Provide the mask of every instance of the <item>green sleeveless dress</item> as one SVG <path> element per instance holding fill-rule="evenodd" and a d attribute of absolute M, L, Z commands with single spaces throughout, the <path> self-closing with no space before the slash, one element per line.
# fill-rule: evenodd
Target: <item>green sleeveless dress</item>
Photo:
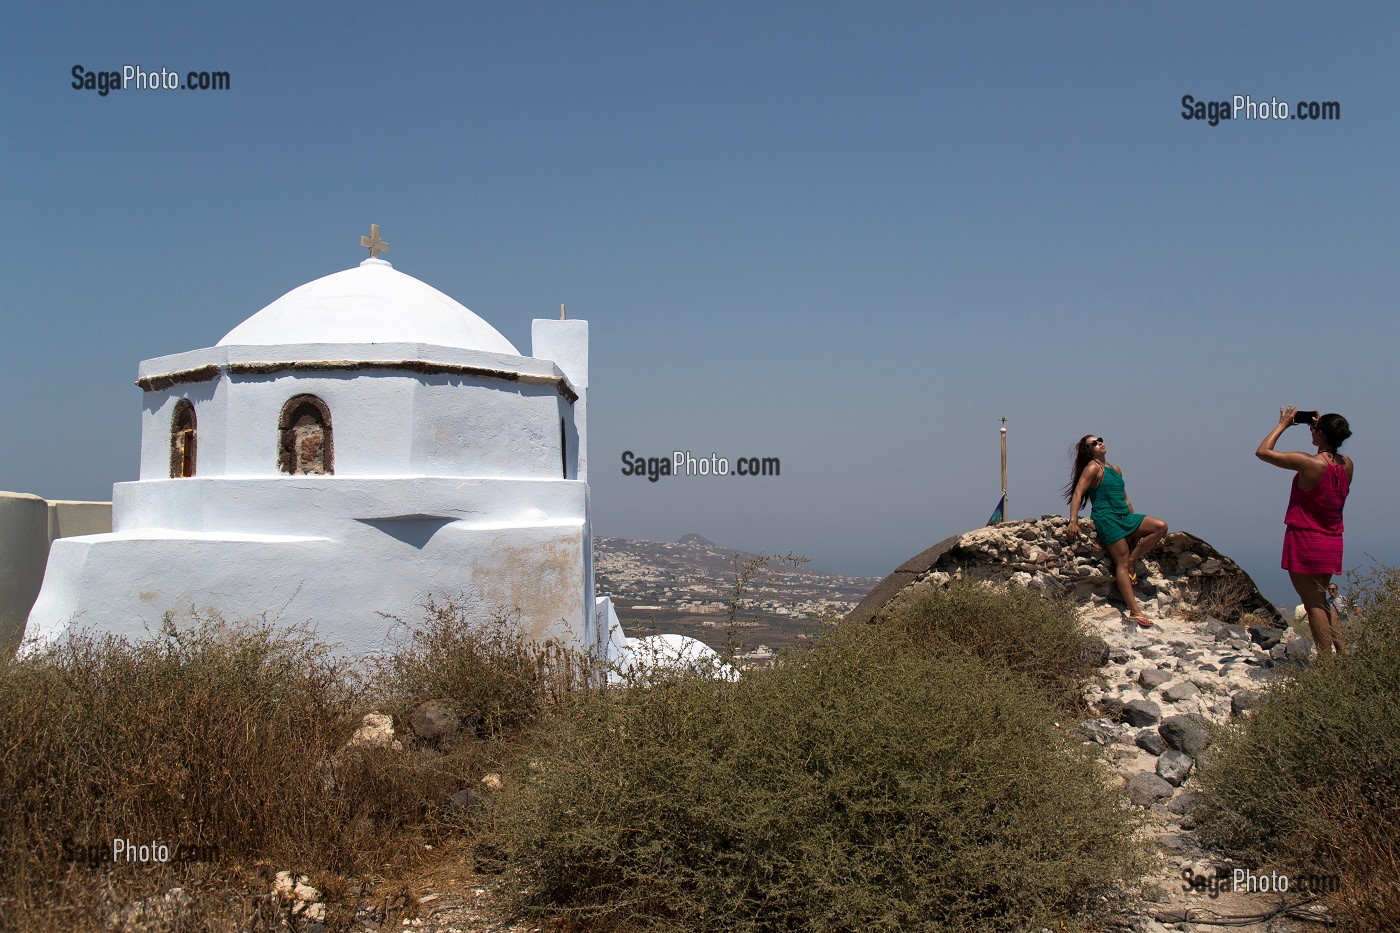
<path fill-rule="evenodd" d="M 1092 506 L 1091 516 L 1102 545 L 1106 548 L 1110 545 L 1133 534 L 1138 528 L 1146 516 L 1142 514 L 1130 512 L 1126 500 L 1124 482 L 1118 468 L 1106 465 L 1099 486 L 1088 491 L 1088 498 Z"/>

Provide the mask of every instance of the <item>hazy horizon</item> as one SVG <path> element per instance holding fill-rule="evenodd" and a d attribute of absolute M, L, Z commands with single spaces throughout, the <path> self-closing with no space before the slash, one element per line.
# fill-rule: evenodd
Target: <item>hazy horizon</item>
<path fill-rule="evenodd" d="M 1397 500 L 1380 485 L 1400 456 L 1387 405 L 1397 396 L 1395 303 L 1397 90 L 1393 62 L 1400 10 L 1388 5 L 1075 3 L 1067 6 L 785 3 L 383 6 L 356 0 L 332 8 L 151 5 L 67 9 L 30 4 L 12 12 L 0 157 L 9 185 L 0 372 L 11 401 L 0 418 L 0 488 L 55 498 L 101 499 L 137 473 L 141 392 L 132 385 L 139 360 L 208 346 L 288 290 L 361 261 L 358 238 L 379 223 L 391 263 L 467 305 L 528 354 L 530 319 L 568 314 L 591 322 L 590 475 L 595 533 L 664 541 L 692 532 L 749 551 L 805 553 L 821 571 L 880 577 L 937 540 L 984 525 L 999 497 L 999 418 L 1008 418 L 1010 519 L 1062 513 L 1070 445 L 1085 433 L 1103 433 L 1135 505 L 1236 559 L 1274 602 L 1296 601 L 1279 562 L 1289 475 L 1252 457 L 1284 403 L 1345 413 L 1357 472 L 1347 515 L 1347 565 L 1400 564 Z M 623 452 L 656 458 L 673 453 L 779 459 L 778 477 L 624 477 Z M 75 90 L 73 75 L 132 66 L 230 75 L 224 91 Z M 1335 120 L 1196 120 L 1182 98 L 1216 102 L 1234 97 L 1338 105 Z M 1294 428 L 1279 447 L 1301 450 L 1308 435 Z"/>

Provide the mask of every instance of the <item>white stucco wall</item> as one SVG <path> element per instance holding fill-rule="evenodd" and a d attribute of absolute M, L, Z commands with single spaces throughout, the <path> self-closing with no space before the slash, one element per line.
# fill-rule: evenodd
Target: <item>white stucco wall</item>
<path fill-rule="evenodd" d="M 503 476 L 561 479 L 560 417 L 571 408 L 553 381 L 565 378 L 551 361 L 409 345 L 372 348 L 380 360 L 414 359 L 402 354 L 419 353 L 429 362 L 497 370 L 541 381 L 510 381 L 484 376 L 449 373 L 422 374 L 408 370 L 289 371 L 267 374 L 220 373 L 204 382 L 178 384 L 145 392 L 142 421 L 141 480 L 169 478 L 171 418 L 180 398 L 194 402 L 197 422 L 197 476 L 278 476 L 279 419 L 285 402 L 300 394 L 316 395 L 330 409 L 336 476 Z M 364 347 L 262 348 L 253 360 L 239 348 L 215 348 L 142 363 L 142 378 L 241 362 L 298 362 L 300 358 L 353 359 Z"/>
<path fill-rule="evenodd" d="M 587 481 L 587 404 L 589 380 L 588 360 L 589 342 L 588 322 L 584 320 L 561 320 L 537 319 L 532 321 L 532 354 L 539 359 L 551 360 L 568 379 L 578 397 L 565 415 L 568 428 L 567 450 L 571 467 L 569 476 Z"/>
<path fill-rule="evenodd" d="M 483 621 L 502 612 L 517 614 L 526 634 L 598 652 L 607 638 L 596 613 L 586 463 L 587 322 L 535 322 L 535 357 L 522 357 L 493 328 L 448 297 L 375 259 L 294 290 L 231 331 L 217 346 L 141 362 L 138 383 L 144 389 L 139 481 L 115 486 L 111 532 L 62 539 L 51 550 L 45 583 L 29 615 L 29 634 L 50 640 L 81 626 L 138 638 L 157 628 L 166 612 L 212 610 L 231 620 L 264 616 L 285 623 L 311 622 L 323 638 L 354 655 L 385 649 L 393 626 L 384 614 L 412 619 L 423 598 L 462 599 Z M 287 401 L 301 394 L 317 396 L 330 412 L 333 476 L 286 476 L 279 471 L 279 419 Z M 197 449 L 195 477 L 169 479 L 171 418 L 181 398 L 195 406 Z"/>
<path fill-rule="evenodd" d="M 737 680 L 741 672 L 723 661 L 716 651 L 697 639 L 677 634 L 665 634 L 636 637 L 627 637 L 609 597 L 598 597 L 595 602 L 595 612 L 604 646 L 599 655 L 607 660 L 606 678 L 609 683 L 640 685 L 648 683 L 650 674 L 665 671 L 685 671 L 726 680 Z"/>
<path fill-rule="evenodd" d="M 0 492 L 0 651 L 12 652 L 26 633 L 26 620 L 44 581 L 47 557 L 52 542 L 63 537 L 111 531 L 111 503 L 61 500 L 51 502 L 30 494 Z"/>
<path fill-rule="evenodd" d="M 231 620 L 266 616 L 284 623 L 313 622 L 323 638 L 356 655 L 384 649 L 392 625 L 380 612 L 412 619 L 422 598 L 463 598 L 482 621 L 501 611 L 517 613 L 526 634 L 584 648 L 596 638 L 591 581 L 586 574 L 587 488 L 577 481 L 352 479 L 335 477 L 291 477 L 237 480 L 196 478 L 119 484 L 114 490 L 117 526 L 112 534 L 65 539 L 53 545 L 45 587 L 29 616 L 30 635 L 52 640 L 77 625 L 138 638 L 157 628 L 165 612 L 212 609 Z"/>
<path fill-rule="evenodd" d="M 143 529 L 327 536 L 342 536 L 350 523 L 416 519 L 464 522 L 476 527 L 495 529 L 583 521 L 586 513 L 586 487 L 577 481 L 474 478 L 383 478 L 297 475 L 263 478 L 194 478 L 123 483 L 114 485 L 114 532 L 134 533 Z"/>
<path fill-rule="evenodd" d="M 112 502 L 65 500 L 48 500 L 48 539 L 50 543 L 60 538 L 111 532 L 112 527 Z"/>
<path fill-rule="evenodd" d="M 23 636 L 28 611 L 39 591 L 43 578 L 48 545 L 48 503 L 38 496 L 5 492 L 0 494 L 0 646 L 11 652 Z"/>

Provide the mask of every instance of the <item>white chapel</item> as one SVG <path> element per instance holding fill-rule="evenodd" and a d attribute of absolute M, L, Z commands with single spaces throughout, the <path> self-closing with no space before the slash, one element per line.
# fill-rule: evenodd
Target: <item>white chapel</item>
<path fill-rule="evenodd" d="M 262 616 L 285 623 L 311 622 L 321 637 L 357 654 L 383 649 L 390 624 L 384 614 L 412 618 L 423 598 L 464 598 L 483 619 L 499 612 L 516 613 L 527 634 L 604 655 L 621 634 L 606 600 L 595 599 L 587 475 L 588 323 L 580 320 L 534 320 L 527 356 L 484 320 L 451 298 L 377 257 L 386 247 L 375 228 L 362 241 L 371 256 L 356 267 L 299 286 L 236 326 L 214 346 L 143 361 L 137 382 L 143 393 L 139 480 L 113 487 L 112 532 L 55 540 L 38 600 L 29 614 L 27 634 L 53 640 L 72 628 L 92 628 L 134 637 L 156 630 L 167 611 L 213 608 L 229 620 Z"/>

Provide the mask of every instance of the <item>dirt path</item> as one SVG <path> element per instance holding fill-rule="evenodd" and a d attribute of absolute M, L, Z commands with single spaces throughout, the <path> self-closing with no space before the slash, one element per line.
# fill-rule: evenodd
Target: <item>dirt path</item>
<path fill-rule="evenodd" d="M 1268 652 L 1215 621 L 1160 618 L 1154 629 L 1142 630 L 1126 622 L 1115 608 L 1102 607 L 1085 613 L 1086 622 L 1109 646 L 1110 658 L 1086 697 L 1108 714 L 1081 727 L 1090 738 L 1103 746 L 1126 795 L 1133 796 L 1131 783 L 1157 773 L 1161 752 L 1172 750 L 1168 742 L 1154 743 L 1151 733 L 1162 739 L 1160 721 L 1191 713 L 1221 724 L 1230 719 L 1237 694 L 1259 689 L 1280 675 Z M 1154 933 L 1230 929 L 1258 933 L 1301 933 L 1323 929 L 1332 922 L 1324 907 L 1296 891 L 1273 893 L 1280 880 L 1259 867 L 1234 863 L 1204 845 L 1195 832 L 1190 812 L 1192 785 L 1190 774 L 1176 787 L 1155 785 L 1170 795 L 1158 797 L 1145 807 L 1144 841 L 1159 860 L 1159 867 L 1144 878 L 1119 919 L 1119 929 Z M 1151 722 L 1152 708 L 1135 708 L 1138 726 L 1122 722 L 1115 711 L 1135 701 L 1158 706 L 1160 717 Z M 1137 806 L 1150 797 L 1137 788 Z"/>

